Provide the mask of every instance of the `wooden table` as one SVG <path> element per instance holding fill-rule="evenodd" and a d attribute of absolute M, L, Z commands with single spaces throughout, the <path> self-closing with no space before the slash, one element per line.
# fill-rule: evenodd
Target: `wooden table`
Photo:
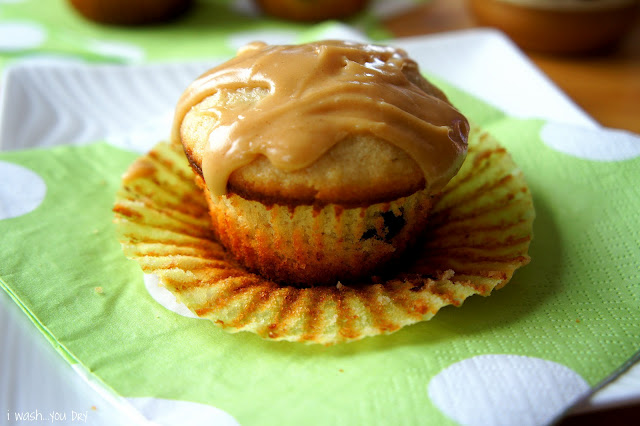
<path fill-rule="evenodd" d="M 587 113 L 602 125 L 640 133 L 640 14 L 634 29 L 619 44 L 608 51 L 590 55 L 570 56 L 556 56 L 524 51 L 534 63 Z M 478 27 L 466 5 L 464 0 L 434 0 L 407 13 L 394 17 L 385 22 L 386 27 L 397 37 L 413 36 Z M 634 405 L 566 417 L 557 426 L 636 425 L 640 416 L 640 405 Z"/>
<path fill-rule="evenodd" d="M 625 129 L 640 134 L 640 14 L 630 34 L 611 50 L 594 55 L 569 56 L 554 56 L 531 52 L 526 52 L 532 61 L 545 73 L 569 96 L 594 119 L 604 126 Z M 394 35 L 399 37 L 419 35 L 477 27 L 473 17 L 467 8 L 465 0 L 434 0 L 405 14 L 394 17 L 386 22 L 386 26 Z"/>

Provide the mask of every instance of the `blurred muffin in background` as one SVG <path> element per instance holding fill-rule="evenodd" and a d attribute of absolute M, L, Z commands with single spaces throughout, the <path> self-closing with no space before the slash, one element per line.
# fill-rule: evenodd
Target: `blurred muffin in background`
<path fill-rule="evenodd" d="M 469 0 L 469 6 L 479 24 L 495 27 L 505 32 L 521 47 L 536 51 L 554 53 L 577 53 L 597 50 L 611 46 L 626 34 L 638 20 L 640 0 Z"/>
<path fill-rule="evenodd" d="M 365 9 L 370 0 L 254 0 L 260 9 L 266 14 L 276 17 L 290 20 L 303 21 L 316 21 L 328 19 L 342 19 L 353 15 Z"/>
<path fill-rule="evenodd" d="M 85 18 L 99 23 L 111 25 L 143 25 L 159 23 L 173 19 L 185 12 L 192 4 L 193 0 L 69 0 L 70 5 Z"/>

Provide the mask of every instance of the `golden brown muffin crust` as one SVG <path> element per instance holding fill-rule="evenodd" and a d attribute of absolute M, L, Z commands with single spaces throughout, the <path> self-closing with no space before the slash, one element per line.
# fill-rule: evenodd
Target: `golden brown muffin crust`
<path fill-rule="evenodd" d="M 439 191 L 459 168 L 466 151 L 467 121 L 448 101 L 445 94 L 420 75 L 417 64 L 401 50 L 377 46 L 335 41 L 326 41 L 299 46 L 268 46 L 256 42 L 241 50 L 236 58 L 205 73 L 186 90 L 178 104 L 173 133 L 174 140 L 181 142 L 195 171 L 205 179 L 210 190 L 218 196 L 230 191 L 250 199 L 299 204 L 366 204 L 392 200 L 427 188 L 431 193 Z"/>
<path fill-rule="evenodd" d="M 278 200 L 290 204 L 315 204 L 338 203 L 348 205 L 387 201 L 408 195 L 424 188 L 425 184 L 423 173 L 417 163 L 401 149 L 376 137 L 364 134 L 348 136 L 333 147 L 315 163 L 305 169 L 286 171 L 273 166 L 264 155 L 233 172 L 229 178 L 228 189 L 249 199 L 268 201 Z M 181 126 L 181 136 L 186 154 L 196 173 L 202 175 L 202 159 L 208 144 L 208 135 L 217 122 L 216 117 L 207 110 L 212 105 L 225 105 L 231 108 L 260 100 L 267 93 L 266 89 L 256 89 L 232 91 L 220 90 L 192 108 L 186 115 Z"/>

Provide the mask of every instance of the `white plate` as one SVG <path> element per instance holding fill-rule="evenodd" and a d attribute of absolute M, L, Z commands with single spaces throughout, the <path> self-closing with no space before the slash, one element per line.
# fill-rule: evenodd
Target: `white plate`
<path fill-rule="evenodd" d="M 7 150 L 52 146 L 65 143 L 80 144 L 107 137 L 115 143 L 142 151 L 168 135 L 173 108 L 182 90 L 198 75 L 215 62 L 135 66 L 26 64 L 14 66 L 7 70 L 0 93 L 0 149 Z M 471 30 L 426 37 L 392 40 L 393 44 L 403 48 L 420 64 L 421 68 L 448 81 L 513 116 L 542 118 L 577 125 L 592 127 L 598 125 L 554 85 L 502 34 L 489 30 Z M 124 413 L 116 402 L 105 398 L 89 386 L 54 350 L 13 303 L 5 293 L 0 291 L 0 363 L 3 372 L 0 376 L 0 405 L 0 421 L 11 411 L 32 412 L 37 409 L 47 415 L 51 412 L 66 413 L 68 424 L 77 423 L 71 421 L 72 412 L 81 413 L 88 412 L 92 424 L 131 424 L 131 414 Z M 582 406 L 581 411 L 640 400 L 640 368 L 636 367 L 599 392 Z"/>
<path fill-rule="evenodd" d="M 181 92 L 194 78 L 217 62 L 210 62 L 127 66 L 67 64 L 43 64 L 31 63 L 13 66 L 6 72 L 0 105 L 0 148 L 5 150 L 52 146 L 63 143 L 85 143 L 111 135 L 128 135 L 134 129 L 146 134 L 152 128 L 159 137 L 166 137 L 172 111 Z M 446 80 L 515 117 L 542 118 L 581 126 L 595 126 L 596 122 L 580 109 L 542 73 L 502 34 L 491 30 L 471 30 L 426 37 L 395 39 L 391 43 L 404 49 L 419 62 L 421 68 Z"/>

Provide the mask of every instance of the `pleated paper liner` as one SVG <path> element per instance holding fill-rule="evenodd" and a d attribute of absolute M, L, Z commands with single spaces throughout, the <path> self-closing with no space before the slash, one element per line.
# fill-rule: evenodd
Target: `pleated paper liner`
<path fill-rule="evenodd" d="M 489 135 L 474 129 L 470 137 L 469 153 L 461 170 L 445 189 L 430 213 L 429 227 L 417 246 L 407 253 L 408 261 L 392 276 L 355 284 L 301 288 L 274 283 L 242 268 L 213 238 L 205 199 L 193 180 L 193 174 L 180 146 L 162 143 L 136 161 L 124 176 L 114 209 L 119 238 L 126 256 L 137 261 L 145 273 L 157 275 L 161 283 L 194 313 L 231 332 L 250 331 L 266 339 L 326 344 L 333 344 L 396 331 L 405 326 L 430 319 L 443 307 L 449 305 L 460 306 L 467 297 L 476 294 L 486 296 L 505 285 L 511 278 L 515 270 L 529 262 L 528 249 L 532 236 L 534 210 L 530 193 L 522 174 L 506 151 Z"/>

